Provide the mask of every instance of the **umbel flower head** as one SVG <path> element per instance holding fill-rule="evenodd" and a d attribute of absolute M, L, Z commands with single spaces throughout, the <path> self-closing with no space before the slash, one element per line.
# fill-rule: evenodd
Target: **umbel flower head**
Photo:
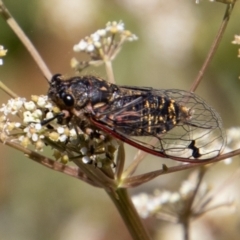
<path fill-rule="evenodd" d="M 64 164 L 71 162 L 75 163 L 79 168 L 72 171 L 71 166 L 64 172 L 72 176 L 79 178 L 92 185 L 110 190 L 118 187 L 125 188 L 136 186 L 152 179 L 154 176 L 151 177 L 142 175 L 139 179 L 136 177 L 130 178 L 135 171 L 137 166 L 136 162 L 141 160 L 141 153 L 128 169 L 124 171 L 124 166 L 125 156 L 123 146 L 120 142 L 93 126 L 85 119 L 83 119 L 73 117 L 65 123 L 65 119 L 61 118 L 60 111 L 46 96 L 32 96 L 32 100 L 28 101 L 24 98 L 18 97 L 10 100 L 0 108 L 0 141 L 4 143 L 12 142 L 20 145 L 27 149 L 33 146 L 35 151 L 44 151 L 45 146 L 49 146 L 54 149 L 53 154 L 54 158 Z M 41 155 L 31 152 L 34 158 L 42 158 Z M 52 168 L 54 168 L 54 161 L 50 159 L 45 166 L 49 166 L 49 161 L 51 161 Z M 66 167 L 58 167 L 58 171 L 62 171 Z M 118 148 L 118 153 L 115 158 L 115 153 Z M 53 116 L 60 116 L 59 119 Z"/>
<path fill-rule="evenodd" d="M 118 22 L 115 21 L 107 23 L 105 28 L 97 30 L 97 31 L 81 40 L 80 40 L 78 44 L 74 45 L 73 50 L 76 52 L 84 52 L 89 55 L 91 60 L 83 62 L 79 62 L 74 57 L 71 62 L 71 66 L 78 71 L 80 71 L 84 68 L 90 65 L 94 65 L 96 66 L 104 63 L 108 61 L 113 61 L 121 49 L 123 44 L 128 41 L 134 41 L 138 39 L 136 35 L 125 29 L 124 23 L 122 21 Z"/>
<path fill-rule="evenodd" d="M 215 194 L 210 184 L 205 183 L 207 182 L 202 182 L 203 175 L 207 169 L 202 169 L 200 170 L 196 170 L 191 173 L 188 178 L 182 182 L 180 187 L 178 191 L 172 192 L 168 190 L 155 190 L 153 194 L 142 193 L 132 197 L 133 202 L 138 212 L 142 218 L 154 217 L 158 219 L 167 221 L 173 223 L 181 223 L 188 218 L 195 219 L 210 211 L 217 209 L 221 207 L 228 207 L 233 205 L 233 200 L 224 200 L 220 203 L 211 204 L 218 198 L 217 194 L 219 194 L 220 190 Z M 224 185 L 221 188 L 222 191 Z"/>
<path fill-rule="evenodd" d="M 7 104 L 4 104 L 0 109 L 0 113 L 4 114 L 0 118 L 1 141 L 4 142 L 10 140 L 20 144 L 26 148 L 33 145 L 36 151 L 42 151 L 45 145 L 48 144 L 52 146 L 58 151 L 54 153 L 55 159 L 59 159 L 66 164 L 68 157 L 65 156 L 74 156 L 74 154 L 78 154 L 86 164 L 93 161 L 97 164 L 99 157 L 103 151 L 104 147 L 108 146 L 108 150 L 111 144 L 106 144 L 106 137 L 99 132 L 97 137 L 95 131 L 90 126 L 84 127 L 84 121 L 81 122 L 83 130 L 78 126 L 80 126 L 79 122 L 74 124 L 70 121 L 68 124 L 58 123 L 59 118 L 53 119 L 55 115 L 59 114 L 60 110 L 49 101 L 47 96 L 32 96 L 32 100 L 28 101 L 24 98 L 20 98 L 10 99 Z M 108 157 L 112 156 L 108 151 Z"/>

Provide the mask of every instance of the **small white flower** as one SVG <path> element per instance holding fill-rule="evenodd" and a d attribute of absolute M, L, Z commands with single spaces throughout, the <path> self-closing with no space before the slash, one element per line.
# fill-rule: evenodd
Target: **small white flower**
<path fill-rule="evenodd" d="M 138 38 L 135 34 L 129 34 L 131 35 L 127 36 L 127 40 L 131 42 L 131 41 L 135 41 L 139 39 Z"/>
<path fill-rule="evenodd" d="M 76 137 L 77 135 L 76 131 L 74 130 L 76 129 L 71 129 L 69 133 L 69 136 L 72 138 Z"/>
<path fill-rule="evenodd" d="M 223 161 L 226 165 L 230 165 L 232 162 L 232 158 L 226 158 L 228 159 L 224 159 Z"/>
<path fill-rule="evenodd" d="M 32 136 L 31 130 L 30 129 L 32 128 L 29 127 L 24 129 L 25 131 L 23 132 L 26 132 L 26 137 L 30 139 Z"/>
<path fill-rule="evenodd" d="M 232 42 L 233 44 L 237 44 L 240 45 L 240 35 L 236 35 L 235 34 L 234 39 Z"/>
<path fill-rule="evenodd" d="M 147 210 L 148 208 L 149 212 L 154 212 L 158 207 L 159 209 L 159 198 L 155 197 L 152 197 L 148 203 L 147 206 Z"/>
<path fill-rule="evenodd" d="M 150 198 L 147 194 L 143 193 L 137 195 L 132 197 L 132 201 L 137 210 L 139 214 L 142 218 L 147 218 L 150 214 L 149 210 L 148 209 L 148 204 L 150 200 Z"/>
<path fill-rule="evenodd" d="M 90 157 L 86 156 L 85 156 L 82 158 L 82 162 L 85 164 L 89 164 L 93 161 L 92 160 Z"/>
<path fill-rule="evenodd" d="M 30 102 L 25 102 L 24 105 L 25 109 L 29 111 L 31 111 L 35 109 L 36 107 L 35 103 L 32 101 L 28 101 Z"/>
<path fill-rule="evenodd" d="M 58 140 L 61 142 L 65 142 L 66 141 L 68 137 L 64 134 L 58 137 L 60 138 Z"/>
<path fill-rule="evenodd" d="M 63 134 L 64 132 L 64 128 L 60 126 L 60 127 L 57 128 L 57 132 L 60 134 Z"/>
<path fill-rule="evenodd" d="M 6 55 L 7 51 L 8 50 L 4 49 L 4 48 L 1 44 L 0 47 L 0 57 L 2 57 Z M 0 59 L 0 65 L 3 65 L 3 61 L 4 60 Z"/>
<path fill-rule="evenodd" d="M 4 46 L 0 45 L 0 57 L 2 57 L 6 55 L 7 51 L 5 48 L 4 50 Z"/>
<path fill-rule="evenodd" d="M 102 46 L 103 45 L 99 42 L 94 42 L 95 49 L 96 48 L 101 48 Z"/>
<path fill-rule="evenodd" d="M 48 112 L 46 115 L 46 119 L 50 119 L 54 117 L 54 116 L 53 112 Z"/>
<path fill-rule="evenodd" d="M 18 110 L 21 108 L 22 108 L 23 104 L 27 101 L 26 100 L 25 98 L 20 98 L 20 97 L 16 99 L 15 99 L 14 103 L 14 107 L 17 111 Z"/>
<path fill-rule="evenodd" d="M 13 131 L 15 128 L 15 123 L 13 122 L 8 122 L 6 123 L 7 127 L 8 132 L 9 131 Z"/>
<path fill-rule="evenodd" d="M 10 114 L 15 115 L 23 105 L 25 101 L 25 99 L 23 98 L 18 98 L 14 99 L 9 99 L 7 103 L 8 104 L 3 104 L 1 109 L 0 107 L 0 112 L 3 112 L 4 115 L 6 115 Z"/>
<path fill-rule="evenodd" d="M 9 110 L 6 104 L 2 104 L 2 108 L 1 106 L 0 111 L 1 112 L 6 116 L 7 114 L 8 116 Z"/>
<path fill-rule="evenodd" d="M 118 22 L 114 21 L 112 22 L 108 22 L 106 25 L 106 31 L 113 33 L 122 32 L 125 28 L 124 23 L 121 21 L 117 23 Z"/>
<path fill-rule="evenodd" d="M 39 139 L 44 139 L 45 137 L 45 136 L 41 134 L 40 136 L 39 134 Z"/>
<path fill-rule="evenodd" d="M 21 125 L 21 123 L 17 122 L 15 124 L 16 129 L 17 127 L 18 129 Z"/>
<path fill-rule="evenodd" d="M 240 128 L 240 127 L 232 127 L 228 129 L 227 132 L 227 145 L 229 145 L 233 143 L 236 143 L 237 141 L 240 142 L 239 140 Z"/>
<path fill-rule="evenodd" d="M 32 141 L 35 142 L 38 140 L 38 134 L 37 133 L 33 133 L 31 139 L 32 137 Z"/>
<path fill-rule="evenodd" d="M 36 119 L 40 119 L 41 118 L 43 114 L 41 110 L 40 109 L 36 109 L 32 114 L 32 116 Z"/>
<path fill-rule="evenodd" d="M 194 182 L 188 181 L 190 180 L 187 180 L 183 181 L 179 190 L 179 191 L 182 196 L 186 196 L 193 191 L 194 191 L 195 187 Z"/>
<path fill-rule="evenodd" d="M 171 192 L 169 191 L 163 191 L 165 192 L 161 193 L 160 198 L 161 196 L 160 200 L 161 198 L 161 204 L 167 203 L 169 200 L 171 196 Z"/>
<path fill-rule="evenodd" d="M 86 49 L 87 52 L 93 52 L 95 50 L 95 46 L 93 44 L 89 44 Z"/>
<path fill-rule="evenodd" d="M 125 28 L 124 23 L 121 21 L 117 24 L 117 28 L 120 32 L 123 31 Z"/>
<path fill-rule="evenodd" d="M 39 151 L 43 151 L 44 143 L 43 141 L 39 140 L 35 143 L 35 150 Z"/>
<path fill-rule="evenodd" d="M 100 35 L 96 32 L 90 35 L 90 36 L 93 42 L 98 42 L 100 39 Z"/>
<path fill-rule="evenodd" d="M 3 123 L 7 121 L 7 117 L 5 115 L 1 115 L 0 118 L 0 123 Z"/>
<path fill-rule="evenodd" d="M 37 105 L 40 107 L 45 107 L 47 99 L 45 98 L 47 97 L 41 96 L 38 98 Z"/>
<path fill-rule="evenodd" d="M 35 120 L 35 118 L 33 117 L 31 112 L 29 111 L 25 111 L 23 114 L 23 122 L 26 123 L 34 122 Z"/>
<path fill-rule="evenodd" d="M 98 35 L 102 37 L 106 36 L 106 32 L 107 33 L 105 29 L 101 29 L 97 30 Z"/>
<path fill-rule="evenodd" d="M 169 200 L 172 204 L 173 203 L 178 202 L 181 198 L 179 193 L 175 192 L 176 193 L 172 193 Z"/>
<path fill-rule="evenodd" d="M 35 125 L 35 129 L 38 131 L 40 131 L 42 129 L 42 125 L 40 123 L 36 123 Z"/>
<path fill-rule="evenodd" d="M 74 45 L 73 50 L 76 52 L 83 51 L 87 48 L 88 44 L 85 40 L 82 39 L 78 44 Z"/>
<path fill-rule="evenodd" d="M 18 139 L 21 143 L 23 141 L 24 137 L 23 135 L 22 135 L 18 137 Z"/>
<path fill-rule="evenodd" d="M 45 106 L 44 107 L 50 110 L 54 107 L 53 106 L 51 102 L 47 102 Z"/>
<path fill-rule="evenodd" d="M 56 132 L 51 132 L 49 135 L 49 137 L 52 141 L 57 142 L 59 139 L 59 134 Z"/>

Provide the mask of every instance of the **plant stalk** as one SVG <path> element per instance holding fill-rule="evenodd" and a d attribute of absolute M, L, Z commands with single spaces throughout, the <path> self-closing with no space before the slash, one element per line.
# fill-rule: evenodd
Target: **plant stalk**
<path fill-rule="evenodd" d="M 36 63 L 47 80 L 50 81 L 52 74 L 45 63 L 40 55 L 32 43 L 29 39 L 15 20 L 10 13 L 2 1 L 0 0 L 0 15 L 7 23 L 13 31 L 17 36 L 22 43 L 26 48 Z"/>
<path fill-rule="evenodd" d="M 190 239 L 189 234 L 189 229 L 190 231 L 189 225 L 189 221 L 190 220 L 186 219 L 187 220 L 182 223 L 183 231 L 183 239 L 185 240 L 189 240 Z"/>
<path fill-rule="evenodd" d="M 196 90 L 200 83 L 206 70 L 210 63 L 219 46 L 224 33 L 230 18 L 234 6 L 234 2 L 233 4 L 228 4 L 225 12 L 224 17 L 218 32 L 217 35 L 214 40 L 206 58 L 199 72 L 190 89 L 190 92 L 194 92 Z"/>
<path fill-rule="evenodd" d="M 147 240 L 151 239 L 151 238 L 145 228 L 130 198 L 129 197 L 127 190 L 123 188 L 118 188 L 117 190 L 113 192 L 108 192 L 107 190 L 107 193 L 110 197 L 114 203 L 120 214 L 123 220 L 131 235 L 133 240 Z"/>

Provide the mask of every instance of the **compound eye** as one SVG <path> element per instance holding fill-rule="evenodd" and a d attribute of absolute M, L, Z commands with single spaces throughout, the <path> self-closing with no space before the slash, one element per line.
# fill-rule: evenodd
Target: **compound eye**
<path fill-rule="evenodd" d="M 63 94 L 62 92 L 61 97 L 63 101 L 66 106 L 70 107 L 74 105 L 74 97 L 73 99 L 72 95 L 64 93 Z"/>

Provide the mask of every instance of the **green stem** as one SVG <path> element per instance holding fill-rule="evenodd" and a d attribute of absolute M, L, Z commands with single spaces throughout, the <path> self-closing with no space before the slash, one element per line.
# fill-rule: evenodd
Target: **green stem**
<path fill-rule="evenodd" d="M 189 236 L 189 220 L 187 219 L 182 223 L 183 231 L 183 239 L 185 240 L 189 240 L 190 239 Z"/>
<path fill-rule="evenodd" d="M 19 39 L 23 44 L 31 55 L 34 60 L 47 80 L 50 81 L 52 74 L 45 63 L 40 55 L 30 40 L 25 34 L 21 28 L 12 16 L 2 1 L 0 0 L 0 15 L 7 23 L 17 36 Z"/>
<path fill-rule="evenodd" d="M 215 38 L 210 49 L 206 58 L 199 72 L 190 89 L 190 92 L 194 92 L 197 88 L 201 81 L 205 72 L 218 48 L 224 33 L 226 28 L 229 21 L 230 16 L 232 12 L 234 5 L 235 4 L 228 4 L 225 12 L 223 20 L 216 37 Z"/>
<path fill-rule="evenodd" d="M 107 80 L 111 83 L 115 83 L 115 80 L 113 71 L 112 64 L 111 60 L 107 60 L 103 62 L 105 62 L 105 67 L 107 75 Z"/>
<path fill-rule="evenodd" d="M 117 208 L 122 218 L 132 237 L 132 239 L 137 240 L 147 240 L 151 239 L 151 238 L 145 228 L 130 198 L 128 194 L 126 189 L 120 188 L 113 192 L 107 192 Z"/>
<path fill-rule="evenodd" d="M 19 96 L 15 93 L 2 82 L 0 80 L 0 89 L 4 91 L 6 93 L 11 97 L 13 98 L 17 98 Z"/>

